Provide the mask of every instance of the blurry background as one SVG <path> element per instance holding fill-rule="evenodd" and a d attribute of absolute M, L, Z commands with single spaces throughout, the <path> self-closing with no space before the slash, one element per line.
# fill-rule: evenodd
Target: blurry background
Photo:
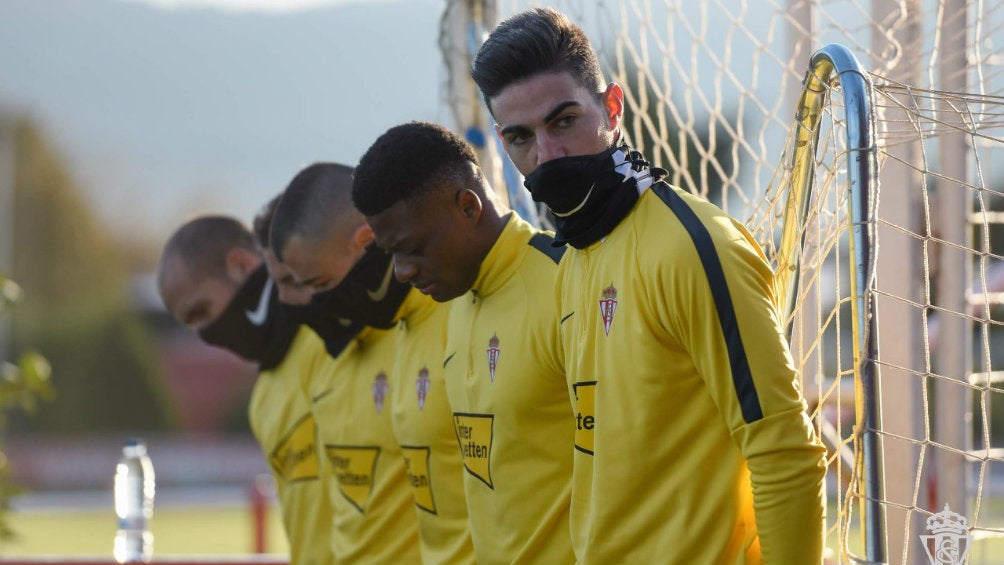
<path fill-rule="evenodd" d="M 174 552 L 245 552 L 251 550 L 247 489 L 256 474 L 268 472 L 247 425 L 246 406 L 255 367 L 202 343 L 168 318 L 150 277 L 161 245 L 172 230 L 194 214 L 230 213 L 246 222 L 304 166 L 319 159 L 354 164 L 372 139 L 393 125 L 413 119 L 440 120 L 443 68 L 436 42 L 441 1 L 236 1 L 4 0 L 0 8 L 0 218 L 0 244 L 7 252 L 1 270 L 25 289 L 24 300 L 3 323 L 0 359 L 15 359 L 27 346 L 41 351 L 51 362 L 57 397 L 29 417 L 12 412 L 5 435 L 14 480 L 31 491 L 15 499 L 11 524 L 19 538 L 0 541 L 0 556 L 30 553 L 109 554 L 114 528 L 110 486 L 122 439 L 139 434 L 147 439 L 159 482 L 154 534 L 171 522 L 171 508 L 199 502 L 234 509 L 236 539 L 200 545 L 181 535 Z M 81 528 L 78 522 L 34 523 L 49 514 L 68 519 L 75 513 L 93 515 L 94 528 Z M 160 535 L 155 546 L 161 556 L 174 543 Z M 194 533 L 205 520 L 183 519 Z M 282 550 L 280 535 L 269 549 Z"/>
<path fill-rule="evenodd" d="M 122 439 L 139 434 L 147 439 L 158 476 L 155 553 L 240 553 L 252 549 L 248 486 L 267 469 L 247 427 L 246 404 L 254 367 L 201 343 L 166 317 L 150 278 L 160 246 L 171 230 L 194 214 L 227 213 L 246 221 L 300 169 L 318 159 L 354 164 L 374 137 L 393 125 L 416 118 L 440 122 L 487 146 L 478 152 L 496 187 L 503 176 L 516 196 L 526 196 L 518 181 L 490 151 L 493 135 L 467 77 L 470 51 L 492 25 L 487 6 L 496 6 L 499 18 L 540 2 L 525 0 L 5 0 L 0 3 L 0 273 L 12 274 L 27 294 L 11 318 L 0 318 L 0 360 L 14 359 L 30 345 L 51 361 L 57 397 L 29 417 L 14 412 L 4 432 L 15 480 L 31 491 L 14 499 L 14 541 L 0 540 L 0 556 L 45 553 L 108 555 L 114 530 L 110 486 Z M 976 282 L 1004 266 L 1004 196 L 1004 138 L 994 133 L 1004 122 L 1004 4 L 945 0 L 712 0 L 552 0 L 588 33 L 610 78 L 626 86 L 627 130 L 633 145 L 669 171 L 671 182 L 720 204 L 739 219 L 752 220 L 787 187 L 787 142 L 809 54 L 827 42 L 846 44 L 869 72 L 916 87 L 975 93 L 950 110 L 941 105 L 920 123 L 954 127 L 944 116 L 979 121 L 980 137 L 956 126 L 969 145 L 950 157 L 948 137 L 901 119 L 889 97 L 879 100 L 880 161 L 907 164 L 911 171 L 883 167 L 883 207 L 904 212 L 896 225 L 911 234 L 911 245 L 897 252 L 888 239 L 882 265 L 910 282 L 895 293 L 911 308 L 901 319 L 883 309 L 884 377 L 907 374 L 886 389 L 887 416 L 887 466 L 893 547 L 903 547 L 902 563 L 924 562 L 917 540 L 926 518 L 949 500 L 983 536 L 970 562 L 1001 563 L 1004 540 L 1004 388 L 971 380 L 971 371 L 1004 379 L 1004 292 L 994 298 Z M 830 452 L 828 543 L 840 559 L 859 543 L 850 496 L 840 505 L 848 481 L 839 454 L 850 450 L 853 397 L 849 347 L 839 347 L 851 324 L 832 323 L 809 307 L 808 326 L 818 321 L 820 355 L 801 344 L 803 382 L 817 423 L 837 423 L 827 441 Z M 950 224 L 980 246 L 954 263 L 936 255 Z M 815 290 L 832 309 L 843 275 L 818 266 Z M 822 183 L 842 188 L 842 147 L 834 142 L 837 158 L 818 163 Z M 284 545 L 273 514 L 268 548 L 279 553 Z M 939 320 L 949 324 L 935 356 L 933 334 Z M 954 477 L 933 468 L 952 460 L 964 473 Z M 964 435 L 959 442 L 940 436 L 942 422 Z M 948 210 L 953 184 L 969 190 Z M 941 279 L 950 275 L 962 282 L 951 293 Z M 828 123 L 841 129 L 837 107 Z M 967 170 L 941 170 L 941 161 Z"/>

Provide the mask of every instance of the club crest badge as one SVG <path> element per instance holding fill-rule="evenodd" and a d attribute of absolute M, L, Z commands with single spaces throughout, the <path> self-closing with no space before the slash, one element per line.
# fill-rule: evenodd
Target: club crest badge
<path fill-rule="evenodd" d="M 497 335 L 494 335 L 489 341 L 488 349 L 486 350 L 490 376 L 490 380 L 493 382 L 500 354 L 499 341 Z"/>
<path fill-rule="evenodd" d="M 957 513 L 951 511 L 947 503 L 943 511 L 933 515 L 927 519 L 926 529 L 933 535 L 923 535 L 919 536 L 929 559 L 932 565 L 962 565 L 966 560 L 970 547 L 972 536 L 968 535 L 968 524 L 965 517 Z"/>
<path fill-rule="evenodd" d="M 617 291 L 612 283 L 602 292 L 602 297 L 599 301 L 600 313 L 605 333 L 608 337 L 614 315 L 616 311 L 618 303 L 617 298 Z"/>
<path fill-rule="evenodd" d="M 430 385 L 429 373 L 427 368 L 423 367 L 419 372 L 416 382 L 416 388 L 419 411 L 424 409 L 425 402 L 429 391 Z"/>
<path fill-rule="evenodd" d="M 385 372 L 382 371 L 376 375 L 372 388 L 374 403 L 378 413 L 382 412 L 382 410 L 389 386 L 387 380 L 387 376 Z"/>

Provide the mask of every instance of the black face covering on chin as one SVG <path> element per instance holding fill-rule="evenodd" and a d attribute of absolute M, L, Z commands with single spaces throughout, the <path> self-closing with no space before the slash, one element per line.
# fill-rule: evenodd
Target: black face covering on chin
<path fill-rule="evenodd" d="M 524 184 L 531 194 L 534 201 L 545 203 L 556 217 L 565 217 L 578 211 L 590 200 L 600 174 L 605 169 L 612 169 L 613 165 L 611 157 L 616 148 L 612 147 L 598 154 L 558 158 L 541 164 L 526 178 Z"/>
<path fill-rule="evenodd" d="M 394 276 L 392 256 L 379 249 L 376 245 L 371 245 L 338 286 L 330 290 L 315 294 L 310 304 L 306 307 L 310 312 L 307 323 L 319 333 L 345 326 L 345 321 L 351 321 L 353 325 L 387 329 L 394 326 L 398 310 L 411 288 L 408 284 L 398 282 Z"/>
<path fill-rule="evenodd" d="M 276 367 L 284 359 L 300 325 L 279 302 L 278 292 L 268 274 L 266 267 L 262 265 L 252 272 L 217 319 L 198 332 L 204 342 L 227 349 L 247 360 L 257 362 L 261 371 Z"/>
<path fill-rule="evenodd" d="M 556 238 L 552 245 L 560 246 L 566 243 L 578 249 L 585 248 L 611 232 L 630 211 L 639 198 L 639 181 L 645 182 L 646 187 L 666 173 L 663 169 L 651 168 L 642 155 L 624 144 L 593 155 L 564 157 L 545 162 L 527 176 L 524 183 L 534 200 L 546 204 L 555 216 Z"/>

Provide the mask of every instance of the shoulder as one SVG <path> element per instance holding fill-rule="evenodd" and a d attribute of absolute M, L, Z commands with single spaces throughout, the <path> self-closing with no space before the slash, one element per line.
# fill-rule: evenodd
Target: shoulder
<path fill-rule="evenodd" d="M 667 246 L 684 245 L 693 248 L 702 263 L 716 256 L 723 262 L 739 261 L 749 263 L 766 265 L 766 260 L 760 247 L 742 224 L 716 205 L 681 189 L 659 182 L 652 186 L 644 207 L 639 207 L 642 215 L 638 228 L 646 239 L 664 240 Z M 658 234 L 663 234 L 661 239 Z"/>
<path fill-rule="evenodd" d="M 559 263 L 565 252 L 566 246 L 562 245 L 557 247 L 553 245 L 554 239 L 554 235 L 550 232 L 538 231 L 529 238 L 528 244 L 532 250 L 531 255 L 542 255 L 548 259 L 555 265 Z"/>

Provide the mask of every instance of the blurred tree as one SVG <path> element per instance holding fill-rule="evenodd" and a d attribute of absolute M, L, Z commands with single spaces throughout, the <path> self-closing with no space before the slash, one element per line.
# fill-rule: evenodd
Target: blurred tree
<path fill-rule="evenodd" d="M 61 432 L 124 430 L 163 430 L 172 427 L 176 418 L 157 365 L 157 357 L 152 334 L 129 303 L 126 251 L 94 217 L 63 163 L 35 125 L 26 119 L 19 119 L 14 127 L 15 162 L 13 276 L 31 292 L 13 315 L 14 351 L 30 344 L 45 352 L 55 372 L 60 393 L 52 409 L 29 421 L 31 430 Z M 12 427 L 29 427 L 28 420 L 13 419 Z"/>
<path fill-rule="evenodd" d="M 6 429 L 6 416 L 9 410 L 16 408 L 33 415 L 39 399 L 52 400 L 56 394 L 50 383 L 51 369 L 45 358 L 31 350 L 21 355 L 16 365 L 0 358 L 0 541 L 14 536 L 6 518 L 11 498 L 20 492 L 20 488 L 10 480 L 11 471 L 3 444 L 3 433 Z M 9 307 L 20 300 L 22 294 L 19 285 L 0 274 L 0 316 L 5 315 Z"/>

